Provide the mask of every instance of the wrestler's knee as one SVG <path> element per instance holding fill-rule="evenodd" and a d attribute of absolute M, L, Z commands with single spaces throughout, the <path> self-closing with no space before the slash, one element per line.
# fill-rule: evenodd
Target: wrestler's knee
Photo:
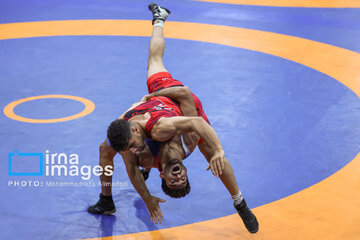
<path fill-rule="evenodd" d="M 147 71 L 147 78 L 149 78 L 154 74 L 161 72 L 168 72 L 166 68 L 164 66 L 162 62 L 155 61 L 151 62 L 149 60 Z"/>

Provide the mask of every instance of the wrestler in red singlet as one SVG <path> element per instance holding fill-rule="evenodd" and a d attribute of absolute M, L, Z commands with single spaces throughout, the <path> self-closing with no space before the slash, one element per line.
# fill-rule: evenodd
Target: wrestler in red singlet
<path fill-rule="evenodd" d="M 124 116 L 124 120 L 128 121 L 132 117 L 149 112 L 151 116 L 145 126 L 145 131 L 151 138 L 151 131 L 156 122 L 162 117 L 168 117 L 181 116 L 181 111 L 178 103 L 170 98 L 160 96 L 158 97 L 153 97 L 146 102 L 128 111 Z M 154 92 L 171 87 L 184 86 L 180 81 L 173 79 L 171 75 L 167 72 L 161 72 L 153 75 L 148 79 L 147 84 L 149 92 L 150 93 Z M 156 163 L 160 172 L 162 171 L 161 166 L 159 163 L 159 158 L 160 142 L 152 140 L 146 141 L 156 161 Z M 210 124 L 207 117 L 204 112 L 200 101 L 196 95 L 192 94 L 197 112 L 198 116 L 202 117 Z M 200 138 L 199 143 L 204 142 Z"/>

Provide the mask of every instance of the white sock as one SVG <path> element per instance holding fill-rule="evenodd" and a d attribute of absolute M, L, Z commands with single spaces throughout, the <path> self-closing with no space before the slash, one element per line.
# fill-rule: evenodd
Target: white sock
<path fill-rule="evenodd" d="M 162 27 L 163 27 L 164 23 L 164 21 L 162 20 L 155 20 L 153 27 L 157 26 Z"/>
<path fill-rule="evenodd" d="M 232 196 L 233 201 L 234 199 L 234 204 L 236 205 L 240 204 L 243 199 L 243 197 L 241 193 L 241 192 L 240 190 L 237 194 L 233 195 Z"/>

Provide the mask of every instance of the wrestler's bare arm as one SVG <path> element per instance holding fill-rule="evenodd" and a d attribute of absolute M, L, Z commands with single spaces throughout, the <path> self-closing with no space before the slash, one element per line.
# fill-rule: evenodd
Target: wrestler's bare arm
<path fill-rule="evenodd" d="M 171 88 L 163 89 L 145 96 L 142 100 L 149 99 L 154 96 L 163 96 L 171 98 L 177 101 L 180 105 L 183 116 L 197 116 L 197 114 L 192 93 L 188 87 L 173 87 Z M 207 170 L 211 169 L 214 175 L 218 176 L 222 174 L 222 170 L 224 165 L 222 161 L 218 162 L 211 159 L 223 159 L 224 154 L 223 151 L 219 151 L 214 145 L 207 143 L 209 142 L 205 142 L 198 146 L 204 156 L 209 162 L 209 166 Z M 209 128 L 213 130 L 211 126 Z"/>
<path fill-rule="evenodd" d="M 193 131 L 197 133 L 210 147 L 216 150 L 223 150 L 219 139 L 216 133 L 208 123 L 201 117 L 191 117 L 179 116 L 177 117 L 170 117 L 172 118 L 164 117 L 159 119 L 152 129 L 151 134 L 153 139 L 159 141 L 164 142 L 172 138 L 174 135 Z"/>
<path fill-rule="evenodd" d="M 160 96 L 164 96 L 172 99 L 178 102 L 183 116 L 197 116 L 197 112 L 196 110 L 194 101 L 191 90 L 186 86 L 183 87 L 172 87 L 160 90 L 144 96 L 142 100 L 140 100 L 144 102 L 148 100 L 152 97 Z"/>
<path fill-rule="evenodd" d="M 157 223 L 161 223 L 163 216 L 159 206 L 159 202 L 165 202 L 165 200 L 152 196 L 149 191 L 146 185 L 143 177 L 137 164 L 136 157 L 131 151 L 126 151 L 121 153 L 125 163 L 126 167 L 127 173 L 132 184 L 141 197 L 144 201 L 149 211 L 150 216 L 152 222 Z"/>
<path fill-rule="evenodd" d="M 219 139 L 216 133 L 212 127 L 201 117 L 174 117 L 168 118 L 164 117 L 159 119 L 157 123 L 154 126 L 151 133 L 154 140 L 162 141 L 166 141 L 172 138 L 174 135 L 193 131 L 197 133 L 207 146 L 208 149 L 211 149 L 212 156 L 210 160 L 208 169 L 211 169 L 213 174 L 216 176 L 220 176 L 224 167 L 224 152 Z"/>
<path fill-rule="evenodd" d="M 190 89 L 186 86 L 178 86 L 176 87 L 172 87 L 160 90 L 144 96 L 141 101 L 148 101 L 151 97 L 162 96 L 170 98 L 178 102 L 183 116 L 198 116 L 194 101 L 193 95 Z M 196 147 L 199 140 L 199 136 L 194 132 L 188 133 L 182 133 L 182 134 L 189 149 L 191 153 Z M 166 160 L 168 156 L 163 156 L 160 153 L 160 158 L 165 158 Z M 170 142 L 174 142 L 175 138 L 166 144 L 173 144 Z M 167 153 L 168 149 L 163 152 Z M 173 152 L 175 151 L 168 151 Z"/>
<path fill-rule="evenodd" d="M 139 193 L 145 202 L 149 199 L 150 195 L 150 193 L 147 188 L 145 184 L 145 182 L 139 169 L 137 165 L 136 155 L 129 151 L 123 151 L 125 152 L 121 152 L 122 157 L 124 161 L 129 178 L 134 187 Z"/>

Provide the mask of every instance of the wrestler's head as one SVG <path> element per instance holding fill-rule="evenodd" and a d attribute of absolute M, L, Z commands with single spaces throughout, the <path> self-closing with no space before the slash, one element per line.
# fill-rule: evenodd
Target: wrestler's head
<path fill-rule="evenodd" d="M 162 179 L 162 188 L 165 194 L 169 195 L 171 197 L 175 198 L 179 198 L 183 197 L 189 193 L 190 191 L 190 186 L 187 175 L 187 170 L 180 160 L 176 159 L 173 159 L 168 162 L 167 163 L 164 169 L 160 174 L 160 176 Z"/>
<path fill-rule="evenodd" d="M 121 119 L 116 119 L 118 120 L 113 121 L 108 128 L 107 133 L 107 137 L 112 148 L 117 152 L 129 150 L 134 153 L 143 151 L 145 147 L 144 136 L 144 132 L 138 124 L 126 121 Z"/>

